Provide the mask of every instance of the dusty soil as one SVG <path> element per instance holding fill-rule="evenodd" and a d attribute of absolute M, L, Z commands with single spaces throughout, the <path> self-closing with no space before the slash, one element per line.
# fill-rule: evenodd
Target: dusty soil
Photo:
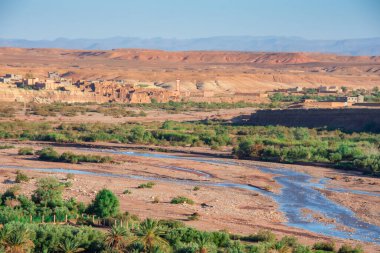
<path fill-rule="evenodd" d="M 338 203 L 342 205 L 347 207 L 356 213 L 358 217 L 367 222 L 380 226 L 380 220 L 379 197 L 367 196 L 359 194 L 345 193 L 338 193 L 326 190 L 321 191 L 329 198 Z"/>
<path fill-rule="evenodd" d="M 51 116 L 45 117 L 37 115 L 27 115 L 21 110 L 17 112 L 14 119 L 26 121 L 46 121 L 74 123 L 95 123 L 97 122 L 108 123 L 143 122 L 152 122 L 156 121 L 161 122 L 168 120 L 179 121 L 193 121 L 211 119 L 230 120 L 243 115 L 247 115 L 247 117 L 257 109 L 253 108 L 225 109 L 206 111 L 200 111 L 198 112 L 194 111 L 188 112 L 170 113 L 169 111 L 161 110 L 146 110 L 135 108 L 129 109 L 138 113 L 143 110 L 147 115 L 144 117 L 120 117 L 106 116 L 102 114 L 93 112 L 84 114 L 84 115 L 79 114 L 76 116 L 71 117 L 65 116 Z M 0 118 L 0 121 L 9 121 L 9 118 Z"/>
<path fill-rule="evenodd" d="M 214 187 L 201 185 L 198 191 L 193 190 L 194 185 L 187 185 L 164 181 L 159 182 L 151 189 L 137 189 L 138 185 L 147 181 L 134 179 L 79 175 L 75 175 L 73 186 L 65 191 L 65 198 L 74 197 L 87 203 L 91 201 L 99 190 L 106 187 L 112 190 L 119 196 L 121 203 L 121 209 L 136 214 L 141 218 L 150 217 L 161 219 L 174 219 L 182 221 L 191 226 L 206 230 L 226 230 L 232 233 L 250 234 L 262 229 L 270 229 L 280 235 L 297 235 L 303 242 L 311 244 L 318 240 L 326 240 L 330 238 L 299 229 L 289 227 L 284 224 L 286 220 L 274 201 L 262 195 L 239 189 Z M 71 164 L 46 162 L 36 160 L 35 156 L 17 156 L 17 149 L 22 146 L 31 146 L 36 150 L 45 146 L 38 143 L 31 143 L 27 144 L 16 144 L 16 148 L 4 150 L 0 150 L 0 192 L 13 185 L 16 169 L 1 169 L 1 165 L 10 165 L 39 168 L 62 168 L 98 172 L 128 175 L 137 175 L 164 178 L 182 179 L 215 182 L 231 181 L 236 183 L 249 184 L 261 188 L 269 186 L 272 191 L 279 191 L 279 186 L 274 181 L 271 175 L 263 173 L 258 170 L 248 169 L 244 166 L 216 165 L 207 165 L 194 161 L 133 157 L 121 155 L 112 155 L 116 163 L 106 164 Z M 378 183 L 380 179 L 367 178 L 324 168 L 277 164 L 248 161 L 241 161 L 242 164 L 288 167 L 300 171 L 308 172 L 318 179 L 325 176 L 346 176 L 362 178 L 365 183 L 358 185 L 354 184 L 355 189 L 360 189 L 377 192 L 379 188 L 367 189 L 366 183 L 374 182 Z M 356 208 L 349 203 L 345 194 L 335 193 L 330 195 L 328 191 L 327 196 L 336 201 L 353 209 L 359 216 L 371 223 L 378 224 L 378 210 L 380 210 L 380 203 L 379 198 L 371 200 L 371 204 L 364 209 Z M 23 193 L 30 194 L 35 188 L 35 182 L 39 178 L 53 175 L 65 181 L 66 174 L 31 171 L 27 170 L 26 174 L 33 178 L 30 182 L 21 184 Z M 195 205 L 176 205 L 170 204 L 170 200 L 177 196 L 185 196 L 195 200 Z M 208 173 L 211 177 L 191 171 L 174 171 L 167 168 L 169 166 L 177 166 L 196 169 Z M 60 152 L 71 150 L 77 153 L 86 153 L 91 151 L 79 150 L 74 147 L 55 147 Z M 195 212 L 200 213 L 200 219 L 195 221 L 189 221 L 188 216 Z M 350 189 L 352 186 L 339 181 L 331 180 L 330 185 L 339 184 Z M 367 244 L 366 249 L 370 252 L 380 250 L 378 246 Z M 337 245 L 345 242 L 354 243 L 354 241 L 336 239 Z M 132 194 L 122 194 L 125 189 L 131 190 Z M 363 212 L 371 212 L 371 215 L 364 216 Z M 160 203 L 153 203 L 153 199 L 158 199 Z M 91 152 L 96 154 L 105 155 L 105 153 Z M 213 151 L 214 155 L 218 151 Z"/>
<path fill-rule="evenodd" d="M 351 232 L 354 229 L 338 224 L 335 223 L 337 223 L 338 222 L 334 219 L 328 218 L 319 212 L 315 212 L 309 209 L 305 208 L 303 209 L 302 210 L 302 214 L 306 219 L 310 221 L 314 221 L 325 224 L 332 224 L 336 224 L 337 227 L 338 230 Z"/>
<path fill-rule="evenodd" d="M 0 64 L 1 74 L 9 73 L 27 74 L 30 70 L 36 77 L 45 78 L 48 71 L 58 71 L 67 78 L 80 79 L 125 79 L 135 83 L 153 84 L 154 82 L 166 87 L 174 87 L 176 78 L 181 78 L 181 87 L 185 90 L 194 91 L 198 89 L 212 90 L 226 94 L 233 92 L 250 92 L 272 90 L 276 88 L 285 88 L 297 86 L 314 87 L 321 85 L 334 85 L 369 89 L 380 84 L 380 57 L 368 57 L 364 56 L 352 57 L 327 54 L 305 53 L 283 53 L 213 52 L 202 51 L 192 52 L 171 52 L 156 50 L 119 49 L 115 50 L 83 50 L 39 49 L 0 48 Z"/>

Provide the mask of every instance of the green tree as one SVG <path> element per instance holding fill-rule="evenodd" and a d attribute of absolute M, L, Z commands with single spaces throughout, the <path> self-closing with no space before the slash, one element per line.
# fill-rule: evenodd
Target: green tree
<path fill-rule="evenodd" d="M 89 207 L 89 212 L 93 213 L 100 217 L 104 218 L 105 217 L 111 217 L 117 215 L 119 212 L 119 201 L 116 195 L 111 191 L 107 189 L 102 189 L 102 190 L 98 192 L 95 198 Z"/>
<path fill-rule="evenodd" d="M 365 156 L 354 160 L 354 164 L 356 168 L 359 168 L 364 170 L 368 170 L 375 176 L 380 176 L 380 155 L 368 155 L 370 156 Z"/>
<path fill-rule="evenodd" d="M 279 102 L 284 100 L 284 95 L 281 93 L 275 93 L 271 96 L 270 97 L 270 98 L 272 102 Z"/>
<path fill-rule="evenodd" d="M 146 132 L 145 128 L 142 126 L 137 126 L 133 128 L 132 129 L 129 137 L 130 141 L 135 142 L 143 142 Z"/>
<path fill-rule="evenodd" d="M 339 153 L 331 153 L 329 157 L 329 159 L 330 161 L 335 163 L 341 161 L 342 159 L 342 155 Z"/>
<path fill-rule="evenodd" d="M 54 177 L 50 177 L 46 178 L 43 178 L 39 180 L 37 184 L 37 188 L 34 192 L 32 196 L 32 200 L 37 204 L 40 204 L 46 207 L 51 207 L 62 206 L 63 202 L 62 194 L 64 189 L 64 185 L 58 181 L 58 179 Z"/>
<path fill-rule="evenodd" d="M 295 128 L 293 132 L 294 136 L 295 139 L 298 140 L 305 140 L 309 139 L 310 135 L 309 137 L 309 131 L 305 128 Z"/>
<path fill-rule="evenodd" d="M 234 241 L 233 243 L 226 248 L 226 253 L 243 253 L 245 252 L 244 247 L 239 241 Z"/>
<path fill-rule="evenodd" d="M 59 160 L 59 156 L 58 152 L 53 149 L 54 148 L 49 147 L 45 148 L 44 148 L 36 153 L 39 155 L 39 159 L 45 161 L 57 161 Z"/>
<path fill-rule="evenodd" d="M 243 140 L 243 141 L 239 143 L 238 147 L 233 150 L 234 154 L 238 156 L 240 158 L 246 158 L 251 156 L 253 149 L 252 151 L 253 144 L 254 146 L 254 141 L 250 139 L 246 139 L 248 140 Z"/>
<path fill-rule="evenodd" d="M 7 189 L 1 197 L 2 203 L 5 203 L 6 200 L 11 200 L 16 199 L 19 194 L 21 189 L 19 185 L 15 185 Z"/>
<path fill-rule="evenodd" d="M 19 197 L 18 195 L 18 200 L 20 204 L 20 207 L 24 210 L 25 214 L 32 215 L 34 215 L 36 212 L 36 208 L 37 208 L 34 202 L 29 199 L 29 198 L 24 195 L 20 195 Z"/>
<path fill-rule="evenodd" d="M 175 122 L 168 120 L 167 120 L 162 124 L 161 129 L 169 130 L 174 128 Z"/>

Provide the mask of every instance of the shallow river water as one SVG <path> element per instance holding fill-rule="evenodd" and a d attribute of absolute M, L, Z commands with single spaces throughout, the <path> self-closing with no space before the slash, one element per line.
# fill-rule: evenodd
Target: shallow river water
<path fill-rule="evenodd" d="M 61 173 L 69 173 L 108 177 L 128 178 L 155 181 L 160 181 L 171 182 L 179 184 L 198 185 L 221 187 L 238 188 L 256 192 L 262 194 L 271 198 L 278 203 L 280 209 L 287 217 L 287 225 L 293 227 L 304 229 L 313 232 L 325 235 L 348 239 L 353 239 L 365 242 L 372 242 L 380 245 L 380 227 L 365 222 L 356 217 L 352 211 L 330 200 L 317 189 L 324 189 L 337 192 L 348 192 L 365 195 L 375 196 L 380 198 L 380 194 L 337 188 L 326 188 L 327 179 L 321 179 L 317 183 L 313 183 L 313 177 L 308 174 L 289 169 L 277 168 L 272 168 L 257 166 L 251 166 L 224 159 L 212 159 L 152 153 L 122 151 L 107 149 L 80 149 L 86 151 L 94 151 L 150 158 L 165 159 L 189 160 L 209 164 L 218 165 L 238 165 L 258 169 L 263 172 L 274 174 L 276 182 L 282 186 L 281 191 L 277 194 L 244 184 L 239 184 L 227 181 L 218 183 L 204 181 L 173 179 L 169 178 L 149 177 L 125 174 L 100 173 L 94 172 L 56 168 L 36 168 L 0 165 L 0 168 L 19 169 L 23 169 Z M 316 221 L 306 215 L 302 214 L 302 209 L 308 209 L 315 213 L 322 214 L 325 218 L 337 221 L 333 224 L 325 224 Z M 175 166 L 163 166 L 157 165 L 163 168 L 176 171 L 184 171 L 196 174 L 205 178 L 209 178 L 213 176 L 203 171 Z"/>

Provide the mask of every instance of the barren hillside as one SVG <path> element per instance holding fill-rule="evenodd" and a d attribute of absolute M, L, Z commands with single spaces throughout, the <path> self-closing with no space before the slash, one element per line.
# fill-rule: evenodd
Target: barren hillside
<path fill-rule="evenodd" d="M 156 50 L 125 49 L 107 50 L 80 50 L 44 49 L 0 48 L 0 75 L 9 72 L 23 74 L 30 72 L 39 77 L 45 77 L 47 71 L 57 71 L 69 78 L 78 79 L 126 79 L 136 82 L 156 82 L 164 86 L 172 86 L 177 78 L 181 78 L 183 89 L 191 90 L 202 89 L 211 89 L 218 92 L 241 91 L 249 92 L 284 87 L 303 86 L 310 87 L 322 85 L 334 85 L 358 88 L 369 88 L 380 85 L 380 56 L 341 56 L 330 54 L 304 53 L 271 53 L 208 51 L 190 51 L 172 52 Z"/>

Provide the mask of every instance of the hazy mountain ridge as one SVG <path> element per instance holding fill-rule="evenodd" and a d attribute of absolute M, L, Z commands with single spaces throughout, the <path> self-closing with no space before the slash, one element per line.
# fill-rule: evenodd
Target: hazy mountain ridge
<path fill-rule="evenodd" d="M 145 39 L 132 37 L 116 37 L 101 39 L 72 39 L 60 38 L 53 40 L 35 40 L 13 39 L 0 39 L 0 47 L 7 47 L 36 48 L 57 48 L 70 49 L 103 50 L 119 48 L 133 48 L 154 49 L 174 51 L 197 50 L 259 51 L 274 52 L 314 52 L 331 53 L 349 55 L 380 55 L 380 38 L 357 39 L 337 40 L 308 40 L 296 37 L 283 37 L 269 36 L 263 37 L 241 36 L 223 36 L 217 37 L 190 39 L 178 39 L 156 38 Z"/>

